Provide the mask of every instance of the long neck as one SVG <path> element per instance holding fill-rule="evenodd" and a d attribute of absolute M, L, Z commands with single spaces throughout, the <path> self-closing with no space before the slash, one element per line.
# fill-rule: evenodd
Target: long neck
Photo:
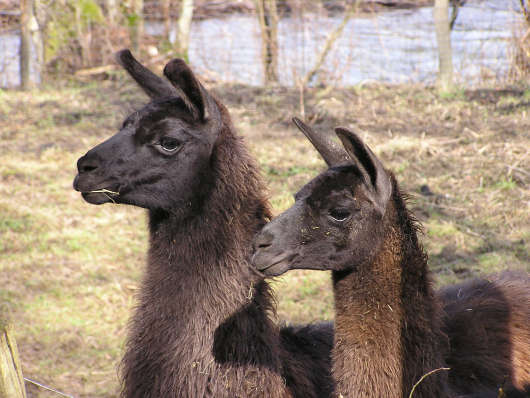
<path fill-rule="evenodd" d="M 443 335 L 440 331 L 438 310 L 428 278 L 426 257 L 417 241 L 416 230 L 398 194 L 394 195 L 398 205 L 389 210 L 386 223 L 394 227 L 388 227 L 382 244 L 374 258 L 366 264 L 361 264 L 353 270 L 333 273 L 336 312 L 335 329 L 335 343 L 333 355 L 333 374 L 337 385 L 336 397 L 384 398 L 408 397 L 413 386 L 422 376 L 432 370 L 444 367 Z M 446 371 L 441 370 L 427 378 L 415 389 L 414 398 L 446 397 Z"/>
<path fill-rule="evenodd" d="M 281 382 L 278 349 L 278 331 L 269 318 L 271 295 L 268 285 L 252 271 L 248 261 L 251 238 L 269 216 L 261 185 L 253 164 L 246 154 L 236 152 L 244 150 L 237 138 L 230 136 L 216 148 L 213 158 L 211 188 L 192 216 L 182 219 L 168 213 L 150 212 L 150 246 L 146 273 L 141 286 L 138 306 L 131 322 L 131 329 L 123 364 L 124 397 L 194 396 L 258 396 L 262 394 L 276 396 L 281 389 L 276 387 Z M 268 390 L 275 385 L 276 395 Z"/>

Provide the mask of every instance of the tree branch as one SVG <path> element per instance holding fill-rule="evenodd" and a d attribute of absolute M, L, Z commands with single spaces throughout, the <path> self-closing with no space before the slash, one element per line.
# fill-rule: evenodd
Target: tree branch
<path fill-rule="evenodd" d="M 329 35 L 323 48 L 319 55 L 315 64 L 308 72 L 301 81 L 302 88 L 308 84 L 321 68 L 326 58 L 334 43 L 341 35 L 347 23 L 351 18 L 357 10 L 359 1 L 355 0 L 353 4 L 347 9 L 343 19 L 339 26 Z"/>
<path fill-rule="evenodd" d="M 523 14 L 528 25 L 529 24 L 530 26 L 530 11 L 527 7 L 525 0 L 520 0 L 521 7 L 523 12 Z"/>

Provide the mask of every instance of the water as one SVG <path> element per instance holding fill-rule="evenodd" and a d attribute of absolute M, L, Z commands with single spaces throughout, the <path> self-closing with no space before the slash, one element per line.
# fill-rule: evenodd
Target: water
<path fill-rule="evenodd" d="M 335 44 L 318 76 L 321 81 L 347 85 L 351 85 L 368 80 L 374 80 L 393 83 L 412 82 L 432 83 L 435 79 L 438 66 L 435 35 L 431 8 L 421 8 L 413 10 L 396 10 L 366 17 L 353 18 L 347 24 L 341 37 Z M 505 76 L 510 64 L 513 30 L 523 21 L 520 11 L 519 0 L 471 0 L 461 9 L 452 34 L 453 59 L 456 78 L 460 83 L 471 85 L 482 80 L 485 76 L 500 79 Z M 233 15 L 225 18 L 197 21 L 192 24 L 189 56 L 193 67 L 200 72 L 220 80 L 256 85 L 262 84 L 263 75 L 260 54 L 261 49 L 259 28 L 256 17 L 249 15 Z M 342 21 L 342 16 L 330 17 L 308 15 L 304 18 L 282 18 L 279 25 L 279 77 L 282 84 L 291 85 L 312 67 L 319 52 L 329 34 Z M 0 36 L 0 86 L 18 81 L 13 75 L 9 78 L 1 77 L 6 73 L 3 69 L 5 47 L 15 54 L 18 50 L 18 38 L 12 34 Z M 146 33 L 156 35 L 164 30 L 161 22 L 146 22 Z"/>
<path fill-rule="evenodd" d="M 20 62 L 19 57 L 20 39 L 19 32 L 15 31 L 11 31 L 11 32 L 0 35 L 0 87 L 16 87 L 20 85 Z M 37 57 L 34 47 L 32 47 L 32 52 L 33 58 L 30 64 L 30 79 L 36 83 L 40 83 L 40 75 L 36 67 Z"/>
<path fill-rule="evenodd" d="M 413 10 L 396 10 L 367 17 L 351 19 L 346 26 L 342 35 L 328 56 L 319 78 L 325 81 L 332 81 L 345 85 L 351 85 L 367 80 L 374 80 L 397 83 L 404 82 L 434 82 L 438 66 L 436 43 L 433 23 L 432 8 L 420 8 Z M 461 9 L 452 34 L 453 60 L 458 82 L 470 84 L 480 81 L 484 74 L 501 79 L 509 68 L 511 43 L 514 28 L 523 21 L 520 11 L 519 0 L 491 0 L 487 1 L 470 1 Z M 219 20 L 206 20 L 193 23 L 189 55 L 195 68 L 203 69 L 219 79 L 250 84 L 261 84 L 264 77 L 260 60 L 260 34 L 258 25 L 255 17 L 238 15 Z M 329 34 L 341 21 L 343 17 L 317 17 L 309 15 L 304 21 L 297 18 L 282 18 L 279 25 L 279 71 L 280 83 L 290 85 L 302 76 L 314 65 L 316 57 Z M 162 31 L 162 25 L 154 23 L 150 27 L 153 33 Z"/>

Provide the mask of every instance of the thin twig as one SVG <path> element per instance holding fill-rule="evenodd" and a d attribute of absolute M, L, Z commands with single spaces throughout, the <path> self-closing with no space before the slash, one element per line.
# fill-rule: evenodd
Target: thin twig
<path fill-rule="evenodd" d="M 119 194 L 119 192 L 113 191 L 106 189 L 100 189 L 96 190 L 90 191 L 90 193 L 108 193 L 113 194 L 118 196 Z"/>
<path fill-rule="evenodd" d="M 59 391 L 42 384 L 33 380 L 24 377 L 24 380 L 35 385 L 47 390 L 58 394 L 63 396 L 71 398 L 76 398 L 72 395 L 70 395 Z"/>
<path fill-rule="evenodd" d="M 455 23 L 458 16 L 459 10 L 460 7 L 464 5 L 465 1 L 457 0 L 451 0 L 452 8 L 452 10 L 450 22 L 450 29 L 452 32 Z"/>
<path fill-rule="evenodd" d="M 509 169 L 508 171 L 508 175 L 510 175 L 511 174 L 513 170 L 515 170 L 525 175 L 526 176 L 530 176 L 530 173 L 527 171 L 518 167 L 511 165 L 505 164 L 505 166 Z"/>
<path fill-rule="evenodd" d="M 444 370 L 450 370 L 450 368 L 449 368 L 441 367 L 443 368 L 438 368 L 431 371 L 423 375 L 414 385 L 409 395 L 409 398 L 412 398 L 414 392 L 417 386 L 427 377 L 439 371 Z"/>
<path fill-rule="evenodd" d="M 349 8 L 345 13 L 342 21 L 336 29 L 329 34 L 324 46 L 317 59 L 317 61 L 313 67 L 302 79 L 301 84 L 304 88 L 309 83 L 315 74 L 319 71 L 323 64 L 328 54 L 336 40 L 340 37 L 346 25 L 351 18 L 357 10 L 358 5 L 359 1 L 355 1 Z"/>
<path fill-rule="evenodd" d="M 528 9 L 527 8 L 524 0 L 520 0 L 520 2 L 524 17 L 525 17 L 526 22 L 530 24 L 530 10 Z"/>
<path fill-rule="evenodd" d="M 119 196 L 119 192 L 117 192 L 105 189 L 98 189 L 100 190 L 94 190 L 89 192 L 92 193 L 102 193 L 115 204 L 117 204 L 116 203 L 113 198 L 108 194 Z"/>

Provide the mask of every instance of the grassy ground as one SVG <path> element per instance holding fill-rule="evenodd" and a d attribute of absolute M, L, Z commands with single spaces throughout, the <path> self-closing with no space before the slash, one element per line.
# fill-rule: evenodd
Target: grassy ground
<path fill-rule="evenodd" d="M 136 87 L 120 73 L 109 80 L 90 84 L 75 82 L 57 84 L 32 93 L 0 92 L 0 311 L 9 312 L 14 322 L 25 376 L 79 397 L 113 397 L 118 389 L 116 371 L 123 347 L 126 325 L 145 260 L 147 241 L 144 211 L 133 208 L 109 205 L 90 206 L 71 188 L 77 158 L 94 145 L 114 133 L 127 113 L 146 100 Z M 459 91 L 441 96 L 423 86 L 371 86 L 337 90 L 312 90 L 306 95 L 306 116 L 319 129 L 330 131 L 333 126 L 356 123 L 368 143 L 396 174 L 403 187 L 413 195 L 411 205 L 425 226 L 424 244 L 430 255 L 430 263 L 439 285 L 506 268 L 530 268 L 529 244 L 530 240 L 530 91 L 528 87 Z M 293 203 L 292 194 L 324 167 L 312 147 L 290 123 L 290 117 L 299 113 L 299 98 L 296 90 L 251 88 L 242 86 L 213 86 L 221 99 L 229 107 L 236 125 L 261 164 L 276 213 Z M 275 282 L 279 304 L 279 319 L 294 323 L 334 318 L 328 273 L 295 271 Z M 51 397 L 56 395 L 28 386 L 30 397 Z"/>

